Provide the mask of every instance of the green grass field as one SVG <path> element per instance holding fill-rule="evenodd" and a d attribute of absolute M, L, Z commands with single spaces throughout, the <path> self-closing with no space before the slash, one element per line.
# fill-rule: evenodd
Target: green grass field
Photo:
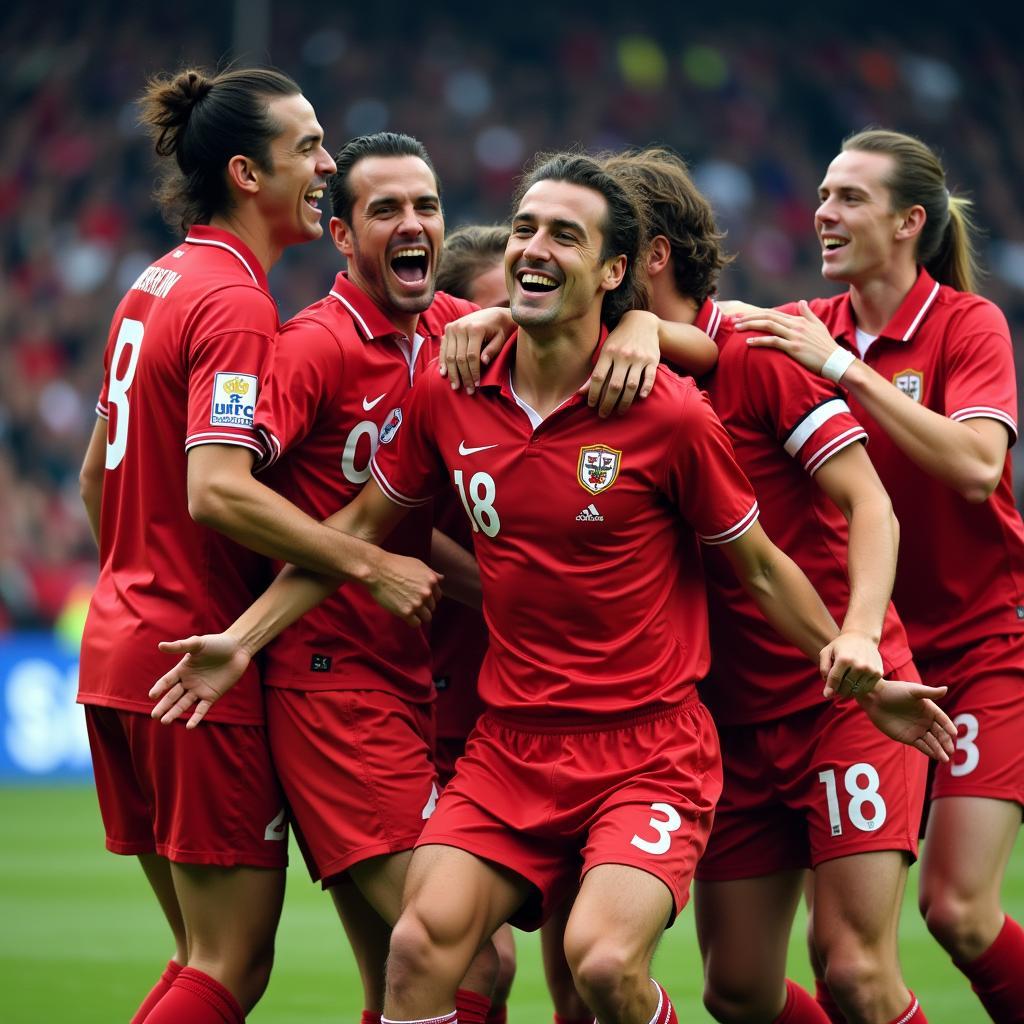
<path fill-rule="evenodd" d="M 0 906 L 4 922 L 0 937 L 0 992 L 4 992 L 2 1020 L 9 1024 L 64 1022 L 91 1024 L 126 1021 L 172 951 L 164 925 L 135 860 L 105 853 L 98 811 L 91 788 L 0 788 Z M 309 883 L 295 852 L 279 939 L 276 964 L 268 992 L 250 1019 L 257 1024 L 355 1024 L 361 1007 L 358 979 L 328 898 Z M 903 913 L 902 946 L 905 975 L 920 997 L 932 1024 L 971 1024 L 987 1020 L 965 982 L 928 935 L 915 910 L 911 891 Z M 670 990 L 683 1024 L 711 1021 L 700 1004 L 700 966 L 689 909 L 665 938 L 658 956 L 657 975 Z M 510 1006 L 512 1024 L 547 1024 L 552 1016 L 544 988 L 535 936 L 518 934 L 519 969 Z M 1011 863 L 1006 904 L 1011 913 L 1024 918 L 1024 852 L 1018 849 Z M 809 984 L 799 921 L 791 949 L 791 976 Z"/>

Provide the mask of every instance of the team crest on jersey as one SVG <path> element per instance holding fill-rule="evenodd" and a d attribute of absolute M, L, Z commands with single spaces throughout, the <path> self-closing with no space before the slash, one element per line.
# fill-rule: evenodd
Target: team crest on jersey
<path fill-rule="evenodd" d="M 582 487 L 591 493 L 596 494 L 608 489 L 618 477 L 622 452 L 603 445 L 581 446 L 578 463 L 578 480 Z"/>
<path fill-rule="evenodd" d="M 389 443 L 394 437 L 402 423 L 402 413 L 400 408 L 396 408 L 391 410 L 386 420 L 381 428 L 379 437 L 380 443 L 385 444 Z"/>
<path fill-rule="evenodd" d="M 916 402 L 921 402 L 923 393 L 923 372 L 911 369 L 906 369 L 895 374 L 892 379 L 894 384 L 904 393 Z"/>
<path fill-rule="evenodd" d="M 210 423 L 214 426 L 225 426 L 249 428 L 253 426 L 254 413 L 258 389 L 257 377 L 253 375 L 218 371 L 215 375 Z"/>

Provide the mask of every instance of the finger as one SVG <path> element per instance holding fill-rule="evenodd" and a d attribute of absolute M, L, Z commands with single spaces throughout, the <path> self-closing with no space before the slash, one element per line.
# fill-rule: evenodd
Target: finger
<path fill-rule="evenodd" d="M 790 341 L 773 335 L 766 335 L 746 339 L 747 345 L 751 347 L 761 347 L 774 348 L 789 353 L 791 346 Z"/>
<path fill-rule="evenodd" d="M 653 389 L 655 383 L 657 368 L 656 364 L 650 364 L 641 371 L 640 386 L 638 392 L 638 398 L 643 399 L 648 397 Z"/>
<path fill-rule="evenodd" d="M 446 375 L 453 390 L 457 390 L 460 386 L 459 368 L 457 358 L 463 332 L 461 328 L 452 327 L 450 337 L 446 335 L 448 342 L 445 353 Z"/>
<path fill-rule="evenodd" d="M 459 380 L 468 392 L 473 387 L 473 376 L 469 358 L 469 352 L 473 343 L 468 332 L 464 332 L 459 338 L 459 345 L 455 360 Z"/>
<path fill-rule="evenodd" d="M 186 692 L 182 684 L 168 675 L 158 681 L 158 686 L 166 680 L 166 685 L 164 689 L 170 688 L 166 694 L 154 707 L 150 713 L 152 718 L 157 719 L 161 718 L 177 701 Z M 158 688 L 154 686 L 149 695 L 155 699 L 159 694 L 153 692 Z"/>
<path fill-rule="evenodd" d="M 149 697 L 154 700 L 158 698 L 178 682 L 177 666 L 175 669 L 161 677 L 153 684 L 148 694 Z"/>
<path fill-rule="evenodd" d="M 849 685 L 844 686 L 845 677 L 850 670 L 849 664 L 843 660 L 836 660 L 832 665 L 826 678 L 826 691 L 830 690 L 838 696 L 850 696 Z"/>
<path fill-rule="evenodd" d="M 622 366 L 615 366 L 607 383 L 599 406 L 598 413 L 601 418 L 606 418 L 614 411 L 623 393 L 623 389 L 626 378 L 626 368 Z"/>
<path fill-rule="evenodd" d="M 595 366 L 590 377 L 587 400 L 590 407 L 596 407 L 602 399 L 605 386 L 613 363 L 603 354 Z"/>
<path fill-rule="evenodd" d="M 207 700 L 200 700 L 196 708 L 186 725 L 186 729 L 193 729 L 198 726 L 212 706 L 212 702 Z"/>
<path fill-rule="evenodd" d="M 480 356 L 480 361 L 482 365 L 486 366 L 500 353 L 505 343 L 505 335 L 501 332 L 495 332 L 488 341 L 481 351 Z"/>
<path fill-rule="evenodd" d="M 200 653 L 203 647 L 203 641 L 201 637 L 196 634 L 187 638 L 173 641 L 165 641 L 158 644 L 159 650 L 164 653 L 183 654 Z"/>
<path fill-rule="evenodd" d="M 620 414 L 626 412 L 631 406 L 637 394 L 641 381 L 642 367 L 638 365 L 631 365 L 627 370 L 622 389 L 616 407 Z"/>
<path fill-rule="evenodd" d="M 943 750 L 945 750 L 950 757 L 954 755 L 956 748 L 955 742 L 956 738 L 955 734 L 951 735 L 942 723 L 937 722 L 932 725 L 932 733 Z"/>
<path fill-rule="evenodd" d="M 198 699 L 192 691 L 186 691 L 164 715 L 160 719 L 161 723 L 165 725 L 169 725 L 192 707 Z"/>
<path fill-rule="evenodd" d="M 924 753 L 929 757 L 940 762 L 948 762 L 949 756 L 930 733 L 926 733 L 923 737 L 915 741 L 913 745 Z"/>

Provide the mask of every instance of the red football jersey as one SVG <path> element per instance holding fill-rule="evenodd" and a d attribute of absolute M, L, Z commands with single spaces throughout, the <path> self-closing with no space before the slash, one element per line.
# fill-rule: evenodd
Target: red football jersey
<path fill-rule="evenodd" d="M 105 374 L 97 411 L 109 421 L 100 533 L 100 573 L 82 641 L 79 700 L 148 714 L 154 702 L 146 696 L 154 680 L 178 659 L 158 652 L 158 641 L 225 629 L 266 586 L 267 561 L 190 518 L 187 494 L 187 449 L 204 444 L 232 444 L 262 451 L 253 427 L 253 413 L 266 360 L 277 325 L 277 309 L 267 289 L 266 275 L 252 252 L 234 235 L 208 226 L 195 225 L 184 242 L 142 272 L 115 311 L 105 354 Z M 262 701 L 255 667 L 209 713 L 215 720 L 235 723 L 262 722 Z"/>
<path fill-rule="evenodd" d="M 477 690 L 479 672 L 489 644 L 486 623 L 481 612 L 450 598 L 442 598 L 430 622 L 429 633 L 434 680 L 437 692 L 435 711 L 435 729 L 437 737 L 443 739 L 465 739 L 474 726 L 484 707 Z M 473 551 L 472 531 L 457 493 L 445 491 L 437 494 L 435 501 L 435 527 L 468 550 Z"/>
<path fill-rule="evenodd" d="M 893 596 L 917 659 L 923 661 L 986 637 L 1024 631 L 1024 526 L 1014 503 L 1009 452 L 998 487 L 985 503 L 971 504 L 947 486 L 917 467 L 851 395 L 851 409 L 869 433 L 871 457 L 890 495 L 901 526 L 899 565 Z M 1017 434 L 1017 397 L 1012 345 L 1005 316 L 982 297 L 937 284 L 924 268 L 895 315 L 868 350 L 865 362 L 919 403 L 956 421 L 987 417 L 1005 424 L 1013 444 Z M 840 343 L 855 350 L 855 321 L 848 294 L 812 301 L 810 305 Z"/>
<path fill-rule="evenodd" d="M 603 420 L 576 394 L 543 420 L 515 395 L 512 382 L 515 341 L 485 371 L 478 394 L 468 397 L 431 372 L 420 379 L 402 412 L 402 424 L 381 446 L 370 465 L 376 481 L 394 502 L 416 508 L 449 483 L 456 489 L 473 527 L 491 644 L 480 674 L 480 694 L 489 707 L 543 722 L 552 716 L 616 715 L 685 699 L 708 666 L 707 612 L 698 540 L 721 544 L 737 538 L 757 519 L 757 505 L 749 484 L 735 461 L 727 434 L 694 384 L 662 369 L 654 394 L 625 416 Z"/>
<path fill-rule="evenodd" d="M 347 504 L 370 476 L 369 462 L 382 436 L 389 436 L 410 387 L 434 357 L 446 324 L 478 308 L 470 303 L 438 292 L 430 308 L 420 315 L 416 337 L 409 339 L 399 332 L 371 300 L 342 273 L 329 294 L 288 321 L 278 334 L 271 369 L 257 407 L 255 421 L 273 465 L 265 474 L 264 481 L 312 516 L 323 519 Z M 431 699 L 430 653 L 425 636 L 379 606 L 364 588 L 354 583 L 344 587 L 287 629 L 265 651 L 264 684 L 297 689 L 369 689 L 389 691 L 414 702 Z M 406 518 L 384 544 L 391 551 L 428 560 L 432 525 L 430 508 Z"/>
<path fill-rule="evenodd" d="M 758 498 L 762 524 L 771 539 L 801 567 L 837 621 L 842 623 L 849 601 L 847 566 L 848 525 L 845 517 L 812 478 L 827 460 L 850 445 L 866 441 L 867 435 L 833 385 L 813 376 L 780 351 L 750 348 L 745 341 L 750 335 L 735 333 L 709 298 L 700 311 L 696 322 L 720 347 L 716 369 L 703 381 L 713 406 L 732 438 L 738 462 L 752 483 Z M 713 657 L 711 671 L 700 692 L 720 723 L 734 725 L 777 719 L 821 702 L 821 684 L 815 664 L 774 630 L 738 581 L 729 563 L 713 550 L 706 557 Z M 890 603 L 879 648 L 887 673 L 912 660 L 905 633 Z"/>

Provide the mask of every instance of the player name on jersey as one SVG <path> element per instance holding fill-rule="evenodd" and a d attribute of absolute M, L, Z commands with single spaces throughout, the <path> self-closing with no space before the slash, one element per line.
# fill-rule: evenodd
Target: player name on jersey
<path fill-rule="evenodd" d="M 150 265 L 146 270 L 142 272 L 132 285 L 132 289 L 144 292 L 153 295 L 158 298 L 164 298 L 181 278 L 181 274 L 168 269 Z"/>

